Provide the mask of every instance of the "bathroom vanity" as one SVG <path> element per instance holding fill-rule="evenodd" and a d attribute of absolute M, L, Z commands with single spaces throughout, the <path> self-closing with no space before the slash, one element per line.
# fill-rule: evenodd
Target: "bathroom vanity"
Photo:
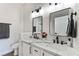
<path fill-rule="evenodd" d="M 62 45 L 53 43 L 50 39 L 50 41 L 48 40 L 43 40 L 39 39 L 39 40 L 31 38 L 29 40 L 27 39 L 23 39 L 20 41 L 21 45 L 20 44 L 21 48 L 20 47 L 21 51 L 20 52 L 22 53 L 18 55 L 25 56 L 78 56 L 79 54 L 78 50 L 74 48 L 70 47 L 66 45 Z"/>
<path fill-rule="evenodd" d="M 79 4 L 76 4 L 71 6 L 58 4 L 59 5 L 56 5 L 48 7 L 48 9 L 44 8 L 46 9 L 43 8 L 41 9 L 45 11 L 45 14 L 37 13 L 34 17 L 34 13 L 32 16 L 33 20 L 32 24 L 33 22 L 32 26 L 33 24 L 32 29 L 32 33 L 31 35 L 35 37 L 29 37 L 29 36 L 25 38 L 22 37 L 20 41 L 20 45 L 19 50 L 20 48 L 19 53 L 19 55 L 24 56 L 79 56 L 79 51 L 78 53 L 79 49 L 79 30 L 78 32 L 79 28 L 78 26 L 79 24 L 79 15 L 78 17 L 79 13 Z M 47 37 L 45 40 L 45 38 L 41 38 L 37 37 L 38 32 L 39 33 L 43 33 L 41 32 L 47 32 L 48 36 L 49 36 L 51 37 Z M 49 14 L 47 19 L 46 11 L 47 13 L 48 14 Z M 39 16 L 42 16 L 42 18 L 39 18 Z M 47 10 L 51 9 L 52 10 L 48 11 Z M 35 20 L 37 22 L 34 22 L 34 18 Z M 26 34 L 25 36 L 27 36 Z"/>

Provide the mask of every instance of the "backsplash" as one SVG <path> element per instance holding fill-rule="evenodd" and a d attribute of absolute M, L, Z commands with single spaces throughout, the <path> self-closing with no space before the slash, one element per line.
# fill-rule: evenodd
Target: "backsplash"
<path fill-rule="evenodd" d="M 73 38 L 72 37 L 66 37 L 66 36 L 58 36 L 58 38 L 57 38 L 57 36 L 48 36 L 48 38 L 49 40 L 53 40 L 53 43 L 57 43 L 57 44 L 60 44 L 63 45 L 66 44 L 67 46 L 73 47 Z M 57 39 L 58 39 L 58 40 Z"/>

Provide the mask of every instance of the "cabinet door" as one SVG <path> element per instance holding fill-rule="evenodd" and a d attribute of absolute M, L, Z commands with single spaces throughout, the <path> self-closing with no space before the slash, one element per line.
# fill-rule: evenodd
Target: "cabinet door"
<path fill-rule="evenodd" d="M 23 54 L 22 50 L 23 46 L 21 40 L 19 43 L 19 56 L 22 56 L 22 52 Z"/>
<path fill-rule="evenodd" d="M 55 56 L 45 51 L 43 51 L 43 56 Z"/>
<path fill-rule="evenodd" d="M 53 52 L 52 53 L 45 51 L 44 50 L 42 55 L 45 56 L 62 56 Z"/>
<path fill-rule="evenodd" d="M 32 46 L 32 47 L 31 51 L 33 56 L 42 56 L 42 50 L 39 48 Z"/>
<path fill-rule="evenodd" d="M 28 44 L 23 42 L 23 56 L 30 56 L 30 47 L 32 47 Z"/>

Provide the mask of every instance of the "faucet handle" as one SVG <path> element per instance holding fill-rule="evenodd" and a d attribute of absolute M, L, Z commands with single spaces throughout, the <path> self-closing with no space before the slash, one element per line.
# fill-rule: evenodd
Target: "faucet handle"
<path fill-rule="evenodd" d="M 58 39 L 58 36 L 55 38 Z"/>
<path fill-rule="evenodd" d="M 61 45 L 63 45 L 63 42 L 65 41 L 61 41 Z"/>
<path fill-rule="evenodd" d="M 67 44 L 67 42 L 61 41 L 61 45 L 66 44 Z"/>
<path fill-rule="evenodd" d="M 53 39 L 53 43 L 55 43 L 55 39 Z"/>

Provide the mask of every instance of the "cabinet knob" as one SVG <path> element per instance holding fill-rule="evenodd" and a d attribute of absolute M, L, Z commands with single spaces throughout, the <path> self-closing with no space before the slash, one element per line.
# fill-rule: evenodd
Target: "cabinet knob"
<path fill-rule="evenodd" d="M 44 57 L 44 52 L 43 55 Z"/>
<path fill-rule="evenodd" d="M 33 51 L 37 52 L 39 51 L 35 50 Z"/>

